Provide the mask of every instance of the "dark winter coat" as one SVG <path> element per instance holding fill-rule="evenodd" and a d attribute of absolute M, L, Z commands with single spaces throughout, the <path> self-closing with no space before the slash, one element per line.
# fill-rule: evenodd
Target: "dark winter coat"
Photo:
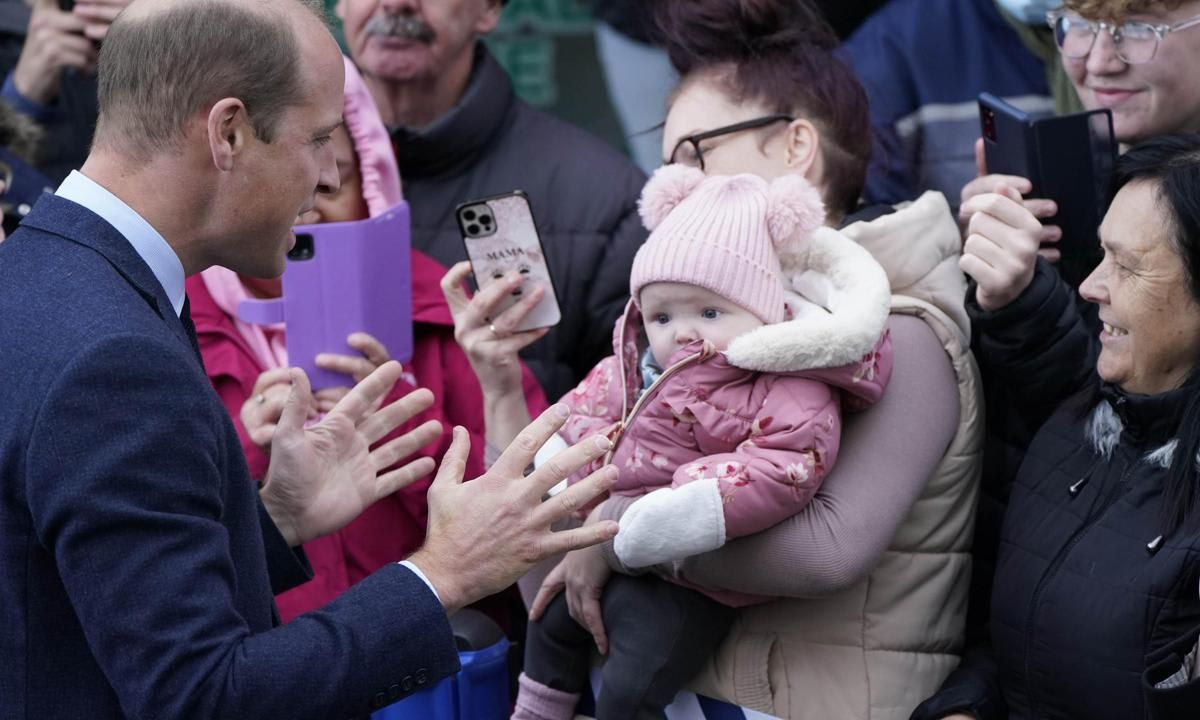
<path fill-rule="evenodd" d="M 574 387 L 611 349 L 611 330 L 626 303 L 633 257 L 646 236 L 635 207 L 646 177 L 625 156 L 582 130 L 532 108 L 514 95 L 511 82 L 503 69 L 481 44 L 476 51 L 474 71 L 464 96 L 450 112 L 424 129 L 392 128 L 392 134 L 407 200 L 411 205 L 413 247 L 447 266 L 467 258 L 453 209 L 461 202 L 522 189 L 530 201 L 562 311 L 562 320 L 546 337 L 526 349 L 521 355 L 552 401 Z"/>
<path fill-rule="evenodd" d="M 996 571 L 991 583 L 990 644 L 976 646 L 937 694 L 918 709 L 913 718 L 936 718 L 960 709 L 981 718 L 1116 718 L 1127 720 L 1151 717 L 1142 675 L 1200 622 L 1200 530 L 1164 532 L 1162 506 L 1164 485 L 1184 405 L 1200 388 L 1188 387 L 1155 396 L 1132 395 L 1100 382 L 1094 371 L 1095 337 L 1076 309 L 1070 292 L 1048 265 L 1040 262 L 1032 284 L 1016 302 L 994 314 L 975 310 L 980 346 L 988 350 L 991 363 L 1022 397 L 1027 420 L 1036 423 L 1049 408 L 1075 392 L 1038 430 L 1008 496 L 996 553 Z M 1195 718 L 1197 707 L 1185 712 L 1167 707 L 1157 718 Z"/>

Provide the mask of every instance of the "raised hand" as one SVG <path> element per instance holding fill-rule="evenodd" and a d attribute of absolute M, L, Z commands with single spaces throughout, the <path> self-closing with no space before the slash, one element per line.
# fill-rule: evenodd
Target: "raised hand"
<path fill-rule="evenodd" d="M 402 373 L 399 363 L 387 362 L 354 387 L 338 404 L 315 425 L 305 428 L 313 400 L 307 376 L 299 369 L 287 370 L 293 387 L 275 430 L 271 448 L 271 461 L 260 496 L 283 536 L 294 546 L 341 528 L 375 502 L 434 470 L 435 464 L 431 458 L 422 458 L 393 470 L 384 471 L 440 437 L 441 424 L 433 420 L 372 450 L 370 446 L 434 403 L 433 393 L 421 388 L 380 409 L 376 409 Z"/>
<path fill-rule="evenodd" d="M 578 623 L 590 632 L 599 652 L 607 655 L 608 643 L 600 601 L 605 587 L 612 571 L 599 546 L 593 546 L 568 553 L 545 578 L 531 605 L 529 616 L 531 620 L 539 620 L 552 599 L 561 592 L 565 592 L 569 614 Z"/>
<path fill-rule="evenodd" d="M 997 192 L 978 195 L 965 202 L 961 212 L 969 218 L 960 267 L 977 282 L 976 301 L 985 310 L 994 310 L 1008 305 L 1022 293 L 1032 280 L 1036 259 L 1045 236 L 1040 222 L 1027 208 L 1017 190 L 1010 186 L 1002 184 L 997 187 Z"/>
<path fill-rule="evenodd" d="M 33 6 L 25 41 L 14 72 L 13 80 L 18 93 L 39 105 L 49 105 L 57 98 L 63 73 L 69 68 L 93 73 L 97 58 L 97 46 L 86 34 L 90 22 L 78 14 L 60 11 L 56 0 L 36 0 Z"/>
<path fill-rule="evenodd" d="M 617 524 L 609 520 L 555 533 L 550 525 L 578 510 L 616 483 L 617 470 L 608 465 L 543 502 L 547 490 L 605 453 L 612 444 L 604 437 L 591 437 L 558 454 L 527 476 L 523 475 L 538 449 L 561 427 L 568 415 L 567 407 L 559 403 L 545 412 L 523 430 L 486 474 L 469 482 L 462 482 L 470 442 L 466 430 L 456 427 L 453 441 L 429 490 L 429 523 L 425 546 L 410 558 L 430 580 L 446 608 L 451 611 L 506 588 L 542 559 L 611 539 L 617 532 Z"/>

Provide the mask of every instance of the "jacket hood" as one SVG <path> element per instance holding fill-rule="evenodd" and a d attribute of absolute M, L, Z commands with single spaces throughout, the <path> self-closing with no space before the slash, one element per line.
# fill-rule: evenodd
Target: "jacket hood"
<path fill-rule="evenodd" d="M 400 202 L 403 198 L 399 168 L 388 132 L 383 123 L 377 107 L 359 72 L 349 58 L 344 58 L 346 73 L 344 101 L 344 114 L 346 125 L 358 158 L 362 183 L 363 198 L 372 218 Z M 447 270 L 439 263 L 414 249 L 410 252 L 413 296 L 413 321 L 453 327 L 453 320 L 440 287 L 440 280 Z"/>
<path fill-rule="evenodd" d="M 399 170 L 388 133 L 382 121 L 377 107 L 359 72 L 350 59 L 344 56 L 345 76 L 343 113 L 345 124 L 358 158 L 364 198 L 370 217 L 375 217 L 403 200 Z"/>
<path fill-rule="evenodd" d="M 913 298 L 932 306 L 948 319 L 948 325 L 965 345 L 969 342 L 970 326 L 964 303 L 967 291 L 967 282 L 958 264 L 962 245 L 960 231 L 945 197 L 939 192 L 928 191 L 912 202 L 897 205 L 894 212 L 866 221 L 853 223 L 843 228 L 842 233 L 867 250 L 885 270 L 892 294 Z"/>

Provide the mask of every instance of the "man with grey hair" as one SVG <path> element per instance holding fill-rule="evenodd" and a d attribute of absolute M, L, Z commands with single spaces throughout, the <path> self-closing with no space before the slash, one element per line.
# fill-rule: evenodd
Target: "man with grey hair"
<path fill-rule="evenodd" d="M 613 523 L 553 534 L 549 526 L 611 486 L 616 472 L 607 467 L 542 505 L 545 490 L 602 455 L 610 444 L 601 437 L 570 448 L 527 477 L 522 476 L 535 451 L 566 419 L 559 405 L 533 422 L 483 477 L 461 483 L 469 441 L 460 427 L 429 492 L 429 527 L 425 546 L 406 561 L 381 569 L 326 607 L 279 627 L 271 595 L 306 579 L 304 555 L 291 549 L 347 523 L 369 504 L 434 469 L 428 458 L 391 469 L 442 431 L 434 422 L 375 447 L 371 446 L 432 402 L 426 389 L 379 408 L 401 370 L 395 362 L 380 366 L 318 423 L 305 427 L 313 397 L 303 371 L 291 370 L 292 392 L 274 436 L 269 470 L 260 490 L 251 482 L 232 423 L 204 374 L 184 288 L 184 277 L 218 263 L 248 276 L 271 277 L 281 274 L 294 220 L 322 193 L 340 185 L 329 134 L 342 123 L 343 65 L 339 50 L 315 11 L 300 0 L 137 0 L 113 23 L 99 57 L 100 117 L 92 153 L 52 196 L 46 194 L 0 251 L 0 379 L 7 391 L 0 426 L 0 643 L 0 698 L 6 718 L 334 718 L 365 714 L 457 671 L 458 659 L 445 614 L 510 584 L 540 558 L 613 537 Z"/>
<path fill-rule="evenodd" d="M 522 357 L 552 400 L 576 386 L 599 360 L 611 352 L 612 327 L 628 299 L 628 279 L 634 254 L 646 237 L 635 207 L 645 176 L 628 158 L 582 130 L 529 106 L 515 95 L 509 77 L 479 39 L 497 26 L 503 0 L 338 0 L 336 11 L 343 21 L 347 45 L 391 133 L 411 213 L 413 246 L 448 267 L 467 258 L 453 210 L 461 202 L 523 189 L 532 206 L 562 312 L 561 322 L 522 352 Z M 507 337 L 513 329 L 497 322 L 496 333 Z"/>

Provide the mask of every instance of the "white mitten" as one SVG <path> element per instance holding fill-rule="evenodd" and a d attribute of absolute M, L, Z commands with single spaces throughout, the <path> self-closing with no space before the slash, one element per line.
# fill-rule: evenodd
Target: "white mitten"
<path fill-rule="evenodd" d="M 722 502 L 717 479 L 698 480 L 675 489 L 663 488 L 640 498 L 622 515 L 619 532 L 614 541 L 614 551 L 625 566 L 632 568 L 644 567 L 691 556 L 721 547 L 725 541 L 725 525 Z"/>

